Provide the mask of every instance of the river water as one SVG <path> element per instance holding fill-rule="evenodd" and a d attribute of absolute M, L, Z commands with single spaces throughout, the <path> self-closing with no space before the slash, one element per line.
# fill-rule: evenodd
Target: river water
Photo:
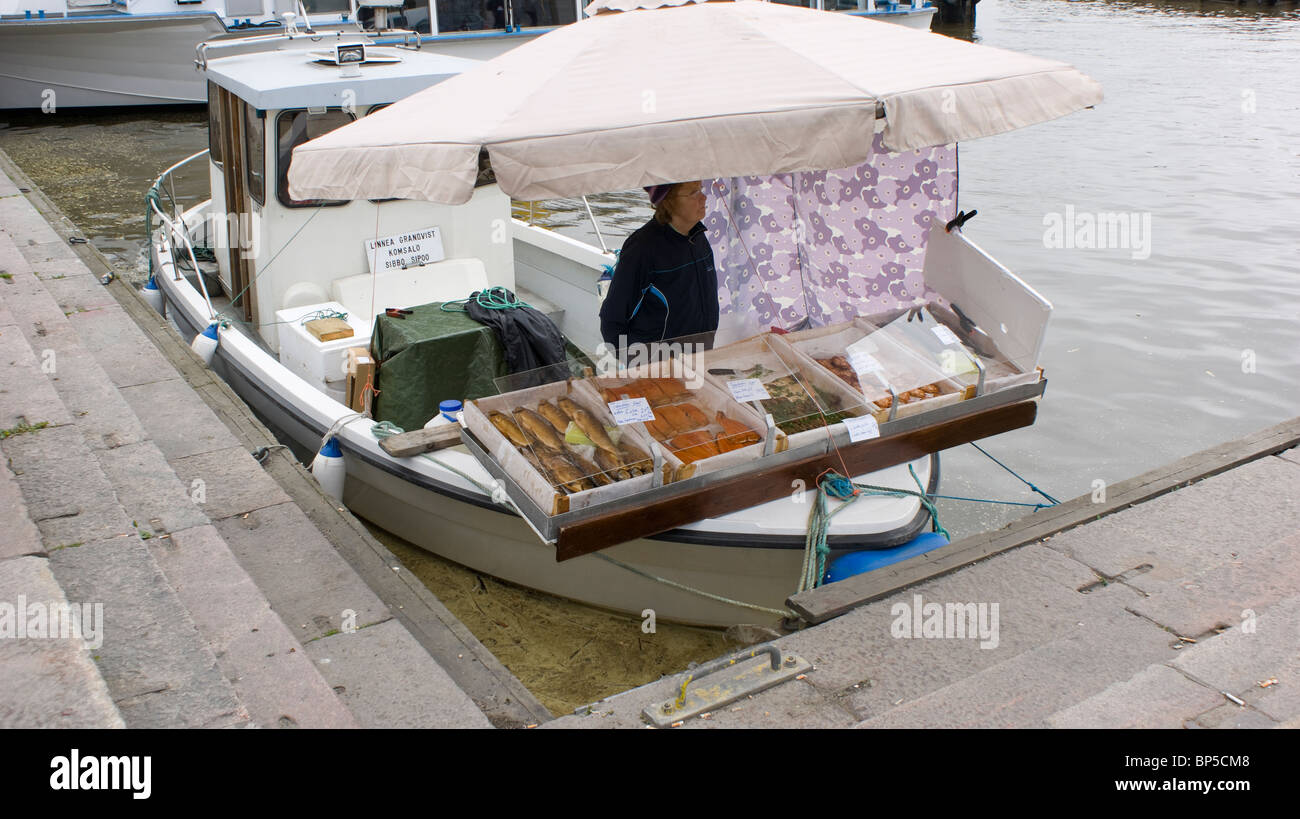
<path fill-rule="evenodd" d="M 949 35 L 1071 63 L 1103 84 L 1106 96 L 1102 105 L 1034 128 L 961 145 L 960 206 L 980 211 L 964 232 L 1054 304 L 1041 361 L 1050 383 L 1035 426 L 986 441 L 988 451 L 1058 500 L 1075 497 L 1300 414 L 1300 247 L 1295 228 L 1300 204 L 1300 89 L 1294 65 L 1300 50 L 1300 11 L 1289 5 L 1262 8 L 1192 0 L 982 0 L 975 28 L 946 30 Z M 717 654 L 724 645 L 717 633 L 686 629 L 643 635 L 635 621 L 613 623 L 609 615 L 495 583 L 387 539 L 457 614 L 554 710 L 562 710 Z M 206 119 L 200 110 L 113 114 L 0 115 L 0 144 L 118 266 L 137 277 L 143 269 L 143 193 L 159 170 L 206 146 Z M 944 494 L 1027 503 L 1042 499 L 970 446 L 944 453 Z M 1126 214 L 1148 229 L 1123 248 L 1056 247 L 1048 228 L 1071 217 Z M 1028 508 L 942 500 L 940 516 L 955 537 L 995 528 L 1027 512 Z M 612 246 L 649 216 L 642 197 L 618 194 L 592 200 Z M 579 210 L 566 203 L 538 203 L 537 220 L 573 235 L 594 239 Z M 203 192 L 194 184 L 177 194 L 194 202 Z M 592 670 L 579 681 L 572 671 L 586 659 Z M 601 680 L 610 667 L 625 669 L 616 680 Z"/>

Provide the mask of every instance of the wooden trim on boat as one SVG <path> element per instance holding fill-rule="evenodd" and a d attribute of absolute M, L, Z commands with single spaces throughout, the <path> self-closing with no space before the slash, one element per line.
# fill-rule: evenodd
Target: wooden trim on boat
<path fill-rule="evenodd" d="M 690 492 L 658 498 L 636 507 L 618 509 L 558 528 L 556 561 L 567 560 L 636 538 L 657 534 L 688 523 L 725 514 L 787 496 L 797 480 L 814 487 L 819 476 L 828 470 L 855 475 L 871 472 L 965 443 L 1031 425 L 1036 418 L 1037 402 L 1028 400 L 988 409 L 957 420 L 931 425 L 892 436 L 873 439 L 706 485 Z"/>

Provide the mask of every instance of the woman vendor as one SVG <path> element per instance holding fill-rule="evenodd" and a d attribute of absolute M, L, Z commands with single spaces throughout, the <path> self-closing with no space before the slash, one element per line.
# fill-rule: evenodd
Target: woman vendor
<path fill-rule="evenodd" d="M 708 333 L 701 341 L 711 348 L 712 334 L 717 329 L 719 318 L 718 287 L 712 252 L 702 223 L 706 198 L 699 181 L 647 186 L 655 216 L 626 239 L 620 252 L 610 289 L 600 311 L 602 338 L 617 348 Z"/>

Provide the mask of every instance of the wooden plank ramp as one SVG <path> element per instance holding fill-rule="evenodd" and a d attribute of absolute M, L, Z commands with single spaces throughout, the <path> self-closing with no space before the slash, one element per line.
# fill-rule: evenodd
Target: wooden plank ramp
<path fill-rule="evenodd" d="M 1248 462 L 1300 445 L 1300 417 L 1238 439 L 1203 451 L 1108 487 L 1106 503 L 1093 503 L 1091 493 L 1039 511 L 998 530 L 964 538 L 934 552 L 919 555 L 896 564 L 791 596 L 786 604 L 808 622 L 816 625 L 901 589 L 957 570 L 992 555 L 1034 542 L 1125 509 Z"/>
<path fill-rule="evenodd" d="M 380 440 L 380 447 L 390 456 L 399 458 L 409 457 L 428 452 L 461 445 L 461 426 L 457 424 L 442 424 L 431 428 L 410 431 L 391 436 Z"/>

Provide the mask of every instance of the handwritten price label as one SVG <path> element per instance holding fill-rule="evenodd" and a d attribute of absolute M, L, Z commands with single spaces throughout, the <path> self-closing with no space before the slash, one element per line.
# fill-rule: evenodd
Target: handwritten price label
<path fill-rule="evenodd" d="M 869 373 L 877 373 L 882 372 L 883 368 L 879 361 L 871 355 L 860 351 L 849 351 L 849 361 L 850 365 L 857 374 L 861 375 Z"/>
<path fill-rule="evenodd" d="M 871 414 L 860 417 L 843 419 L 842 423 L 847 428 L 851 443 L 880 437 L 879 425 Z"/>
<path fill-rule="evenodd" d="M 655 417 L 645 397 L 638 397 L 609 402 L 608 406 L 616 423 L 620 426 L 639 422 L 654 421 Z"/>
<path fill-rule="evenodd" d="M 759 379 L 740 379 L 727 382 L 727 386 L 737 402 L 744 403 L 770 399 L 770 395 Z"/>

